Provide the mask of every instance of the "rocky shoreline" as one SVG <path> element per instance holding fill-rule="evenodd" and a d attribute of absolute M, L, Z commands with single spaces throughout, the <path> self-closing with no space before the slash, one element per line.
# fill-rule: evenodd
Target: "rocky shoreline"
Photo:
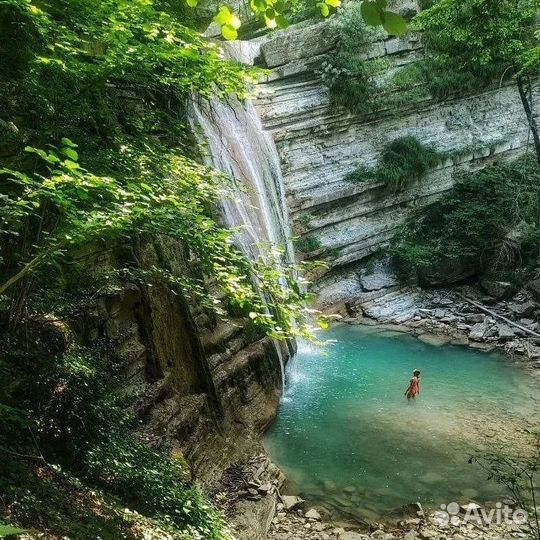
<path fill-rule="evenodd" d="M 354 268 L 322 281 L 316 288 L 319 308 L 326 312 L 340 314 L 343 322 L 373 325 L 394 325 L 392 329 L 411 331 L 422 340 L 435 345 L 453 344 L 464 345 L 487 351 L 498 349 L 517 358 L 528 359 L 533 367 L 540 367 L 540 279 L 533 280 L 520 288 L 507 282 L 484 279 L 473 285 L 458 285 L 429 289 L 401 284 L 387 260 L 382 260 L 374 263 L 370 270 Z"/>
<path fill-rule="evenodd" d="M 251 459 L 243 466 L 236 465 L 226 470 L 219 492 L 214 493 L 214 499 L 233 525 L 235 538 L 242 540 L 360 540 L 370 539 L 393 540 L 508 539 L 513 538 L 520 539 L 535 538 L 529 526 L 515 523 L 493 523 L 489 525 L 473 518 L 482 514 L 482 508 L 474 502 L 465 502 L 453 509 L 448 508 L 449 513 L 439 510 L 425 511 L 420 503 L 412 503 L 399 509 L 393 522 L 380 521 L 368 523 L 336 521 L 325 508 L 312 505 L 298 496 L 282 494 L 286 478 L 264 453 Z M 503 502 L 511 508 L 515 506 L 512 500 L 508 499 Z M 486 505 L 485 511 L 496 510 L 495 505 Z"/>
<path fill-rule="evenodd" d="M 468 285 L 452 289 L 423 290 L 418 288 L 402 288 L 365 299 L 360 298 L 346 308 L 346 315 L 342 320 L 349 323 L 359 323 L 371 325 L 389 325 L 388 329 L 409 331 L 413 333 L 421 340 L 436 346 L 449 344 L 456 345 L 465 345 L 485 351 L 499 350 L 516 358 L 527 359 L 532 367 L 540 368 L 540 339 L 539 326 L 537 321 L 540 316 L 540 306 L 530 291 L 524 288 L 510 298 L 488 296 L 480 289 Z"/>

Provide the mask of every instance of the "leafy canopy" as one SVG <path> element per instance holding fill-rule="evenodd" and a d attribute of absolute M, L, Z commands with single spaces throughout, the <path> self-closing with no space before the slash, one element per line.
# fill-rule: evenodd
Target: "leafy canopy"
<path fill-rule="evenodd" d="M 440 0 L 431 7 L 417 15 L 412 21 L 412 28 L 423 32 L 423 40 L 431 57 L 429 69 L 433 93 L 437 95 L 466 90 L 473 91 L 503 77 L 525 72 L 532 73 L 537 68 L 540 54 L 534 28 L 538 8 L 536 0 L 502 0 L 495 2 L 488 0 Z"/>
<path fill-rule="evenodd" d="M 342 0 L 309 0 L 302 2 L 301 7 L 299 0 L 249 0 L 249 7 L 253 15 L 263 21 L 268 29 L 285 28 L 289 25 L 290 17 L 294 18 L 300 8 L 308 14 L 312 13 L 311 7 L 316 7 L 322 17 L 327 17 L 335 13 L 342 4 Z M 361 14 L 366 23 L 371 26 L 382 26 L 388 34 L 400 36 L 405 34 L 408 26 L 402 16 L 392 11 L 387 10 L 387 0 L 363 0 L 361 4 Z M 222 36 L 227 40 L 237 39 L 242 20 L 226 5 L 221 5 L 213 20 L 220 27 Z M 186 0 L 187 5 L 193 8 L 197 6 L 199 0 Z"/>

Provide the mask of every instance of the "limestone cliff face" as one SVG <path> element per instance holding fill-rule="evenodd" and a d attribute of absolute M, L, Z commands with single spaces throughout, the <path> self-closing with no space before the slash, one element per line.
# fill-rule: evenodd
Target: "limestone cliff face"
<path fill-rule="evenodd" d="M 96 300 L 91 309 L 82 314 L 74 324 L 75 331 L 82 341 L 89 343 L 103 339 L 112 344 L 125 373 L 125 391 L 133 395 L 134 412 L 142 423 L 137 435 L 146 443 L 183 456 L 188 460 L 196 476 L 210 484 L 219 479 L 223 470 L 233 462 L 240 462 L 261 451 L 260 437 L 269 422 L 274 418 L 282 391 L 281 359 L 289 355 L 288 344 L 274 344 L 270 339 L 245 331 L 246 320 L 221 321 L 211 312 L 194 303 L 190 304 L 166 285 L 144 285 L 127 283 Z M 168 241 L 142 247 L 137 257 L 142 268 L 156 266 L 168 269 L 178 275 L 190 274 L 190 264 L 184 260 L 182 245 Z"/>
<path fill-rule="evenodd" d="M 381 110 L 369 115 L 358 116 L 331 106 L 329 93 L 318 72 L 325 55 L 332 53 L 336 45 L 332 20 L 313 24 L 304 24 L 276 33 L 272 38 L 261 41 L 257 62 L 270 68 L 270 74 L 261 86 L 261 95 L 255 103 L 264 127 L 271 132 L 280 155 L 287 202 L 296 235 L 316 238 L 321 246 L 307 256 L 325 260 L 330 266 L 330 273 L 316 285 L 324 302 L 325 284 L 350 277 L 349 270 L 385 245 L 414 208 L 431 203 L 451 188 L 455 171 L 482 167 L 493 160 L 511 158 L 523 152 L 528 142 L 528 127 L 517 90 L 513 85 L 494 88 L 477 95 L 438 102 L 428 99 L 397 110 Z M 408 189 L 392 196 L 382 193 L 382 185 L 349 182 L 345 177 L 359 166 L 372 167 L 386 144 L 404 135 L 412 135 L 425 144 L 454 155 Z M 374 41 L 365 53 L 365 58 L 385 58 L 389 74 L 424 55 L 419 37 L 404 39 L 391 38 Z M 342 294 L 350 294 L 346 286 Z"/>

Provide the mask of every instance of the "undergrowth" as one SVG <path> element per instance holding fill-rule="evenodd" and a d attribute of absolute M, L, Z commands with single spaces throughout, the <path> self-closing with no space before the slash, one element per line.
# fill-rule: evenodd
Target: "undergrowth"
<path fill-rule="evenodd" d="M 477 274 L 497 276 L 520 283 L 528 278 L 538 255 L 538 164 L 530 154 L 511 162 L 501 162 L 475 172 L 462 173 L 457 177 L 455 188 L 436 203 L 415 212 L 393 240 L 391 250 L 398 268 L 410 275 L 431 268 L 457 265 L 464 261 L 475 265 Z"/>
<path fill-rule="evenodd" d="M 378 35 L 376 31 L 366 25 L 361 14 L 359 2 L 351 2 L 345 6 L 339 16 L 336 29 L 339 46 L 338 51 L 326 60 L 322 65 L 321 75 L 324 83 L 329 87 L 331 100 L 334 105 L 343 106 L 354 112 L 361 113 L 370 111 L 374 108 L 378 93 L 376 75 L 385 69 L 386 62 L 378 60 L 367 60 L 363 57 L 367 52 L 372 40 Z"/>
<path fill-rule="evenodd" d="M 321 247 L 321 243 L 319 239 L 313 236 L 305 236 L 294 240 L 294 244 L 297 250 L 305 254 L 307 254 L 317 250 Z"/>
<path fill-rule="evenodd" d="M 176 459 L 145 446 L 130 434 L 137 421 L 129 412 L 127 396 L 122 397 L 113 391 L 121 366 L 116 364 L 107 347 L 103 346 L 93 349 L 77 347 L 66 353 L 48 356 L 44 350 L 34 355 L 16 355 L 0 363 L 0 370 L 5 381 L 17 381 L 11 386 L 1 388 L 0 419 L 3 427 L 0 438 L 0 491 L 9 516 L 22 526 L 53 536 L 116 538 L 162 538 L 168 536 L 181 539 L 225 539 L 228 534 L 221 517 L 210 505 L 198 487 L 190 482 L 190 474 L 184 459 Z"/>

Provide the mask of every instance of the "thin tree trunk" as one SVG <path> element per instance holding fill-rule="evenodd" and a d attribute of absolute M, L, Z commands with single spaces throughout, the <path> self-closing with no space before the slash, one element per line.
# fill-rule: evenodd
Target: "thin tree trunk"
<path fill-rule="evenodd" d="M 535 120 L 524 83 L 524 76 L 518 76 L 516 80 L 517 80 L 517 84 L 519 93 L 522 103 L 528 122 L 533 139 L 535 149 L 538 161 L 540 165 L 540 136 L 538 131 L 538 127 Z"/>
<path fill-rule="evenodd" d="M 33 259 L 28 263 L 16 274 L 0 285 L 0 294 L 2 294 L 40 264 L 47 254 L 40 254 Z"/>
<path fill-rule="evenodd" d="M 532 89 L 530 90 L 530 94 L 531 101 L 529 101 L 524 85 L 524 77 L 519 75 L 516 79 L 519 93 L 522 103 L 528 122 L 530 131 L 532 135 L 537 158 L 539 164 L 540 166 L 540 137 L 535 119 L 533 115 L 532 106 Z M 539 237 L 538 241 L 539 243 L 539 262 L 540 260 L 540 192 L 539 194 L 538 215 Z M 530 87 L 530 80 L 529 82 L 529 89 Z"/>

